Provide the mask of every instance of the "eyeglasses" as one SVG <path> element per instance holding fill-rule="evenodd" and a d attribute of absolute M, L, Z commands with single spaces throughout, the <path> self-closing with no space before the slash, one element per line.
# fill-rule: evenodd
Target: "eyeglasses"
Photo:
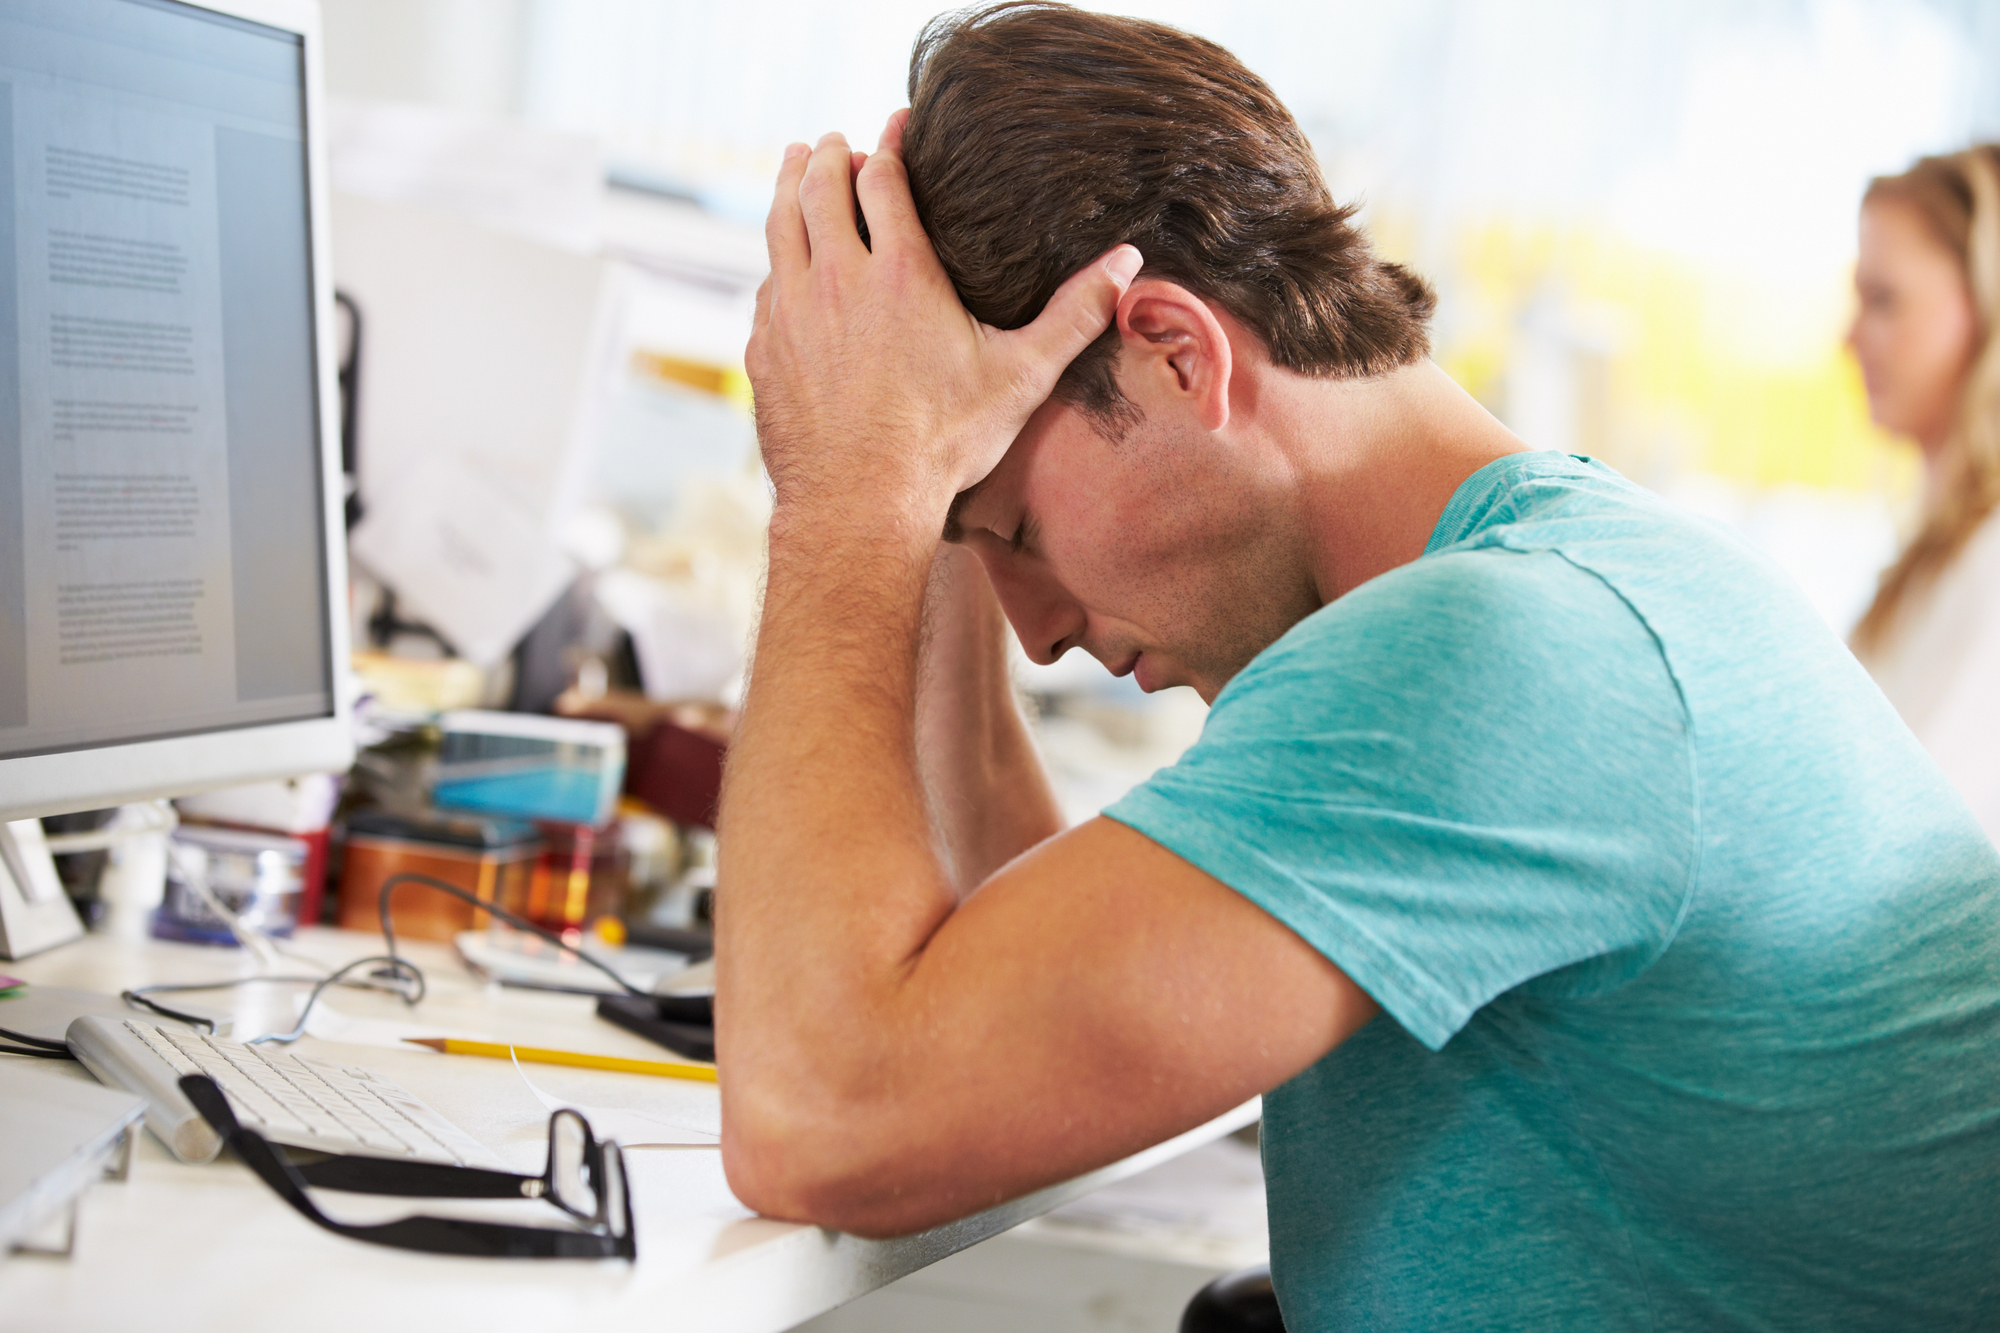
<path fill-rule="evenodd" d="M 585 1118 L 574 1109 L 557 1110 L 551 1117 L 547 1167 L 539 1177 L 476 1168 L 333 1154 L 295 1164 L 283 1148 L 239 1123 L 220 1088 L 205 1075 L 187 1075 L 180 1080 L 180 1089 L 251 1170 L 297 1211 L 324 1229 L 358 1240 L 423 1252 L 503 1257 L 635 1259 L 636 1247 L 624 1161 L 617 1143 L 596 1141 Z M 339 1222 L 321 1212 L 306 1191 L 308 1187 L 397 1197 L 545 1199 L 584 1224 L 585 1230 L 542 1228 L 420 1215 L 380 1224 L 356 1225 Z"/>

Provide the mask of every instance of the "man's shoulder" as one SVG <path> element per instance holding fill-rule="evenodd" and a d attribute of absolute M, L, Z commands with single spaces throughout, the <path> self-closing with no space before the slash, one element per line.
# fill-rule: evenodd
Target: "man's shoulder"
<path fill-rule="evenodd" d="M 1621 666 L 1668 661 L 1677 677 L 1686 670 L 1730 672 L 1741 661 L 1746 640 L 1783 640 L 1765 648 L 1804 672 L 1819 670 L 1831 635 L 1789 578 L 1733 534 L 1588 460 L 1553 454 L 1520 454 L 1498 460 L 1467 481 L 1447 508 L 1425 554 L 1362 585 L 1294 626 L 1239 678 L 1245 688 L 1269 686 L 1304 673 L 1335 671 L 1446 673 L 1477 663 L 1491 679 L 1516 669 L 1524 678 L 1583 688 L 1619 676 Z"/>
<path fill-rule="evenodd" d="M 1526 451 L 1497 458 L 1466 478 L 1442 512 L 1426 546 L 1426 555 L 1459 547 L 1501 544 L 1544 545 L 1584 533 L 1647 537 L 1676 533 L 1689 518 L 1684 512 L 1595 459 L 1547 451 Z"/>
<path fill-rule="evenodd" d="M 1278 687 L 1303 677 L 1376 676 L 1439 683 L 1445 678 L 1494 680 L 1519 671 L 1538 678 L 1552 672 L 1565 677 L 1578 670 L 1600 671 L 1621 652 L 1655 656 L 1658 647 L 1625 598 L 1605 578 L 1553 549 L 1524 549 L 1496 544 L 1455 547 L 1425 556 L 1373 579 L 1303 620 L 1246 668 L 1223 695 Z"/>

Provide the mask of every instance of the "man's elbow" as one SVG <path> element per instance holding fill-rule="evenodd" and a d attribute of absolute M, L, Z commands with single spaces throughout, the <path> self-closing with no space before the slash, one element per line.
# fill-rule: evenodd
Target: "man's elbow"
<path fill-rule="evenodd" d="M 905 1235 L 955 1218 L 949 1201 L 919 1187 L 911 1176 L 909 1155 L 889 1150 L 879 1124 L 867 1124 L 837 1116 L 813 1116 L 810 1121 L 731 1108 L 726 1100 L 722 1145 L 723 1164 L 730 1188 L 740 1202 L 760 1215 L 812 1224 L 868 1238 Z"/>
<path fill-rule="evenodd" d="M 827 1210 L 838 1191 L 823 1163 L 817 1161 L 798 1135 L 772 1132 L 747 1116 L 724 1114 L 722 1156 L 727 1183 L 739 1202 L 762 1216 L 839 1227 Z"/>

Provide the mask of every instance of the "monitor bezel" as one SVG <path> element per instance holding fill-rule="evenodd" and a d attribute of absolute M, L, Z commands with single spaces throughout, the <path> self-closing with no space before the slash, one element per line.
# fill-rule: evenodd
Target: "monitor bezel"
<path fill-rule="evenodd" d="M 350 656 L 343 486 L 339 448 L 339 401 L 334 362 L 337 345 L 333 303 L 320 12 L 316 0 L 179 0 L 189 7 L 297 33 L 303 40 L 304 106 L 321 484 L 324 588 L 331 711 L 327 716 L 0 759 L 0 819 L 11 820 L 111 806 L 308 773 L 344 771 L 353 760 L 352 715 L 355 691 Z"/>

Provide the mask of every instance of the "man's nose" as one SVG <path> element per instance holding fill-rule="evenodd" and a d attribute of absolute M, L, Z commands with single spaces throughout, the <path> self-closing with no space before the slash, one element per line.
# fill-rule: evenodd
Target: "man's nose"
<path fill-rule="evenodd" d="M 1055 580 L 1042 571 L 1023 567 L 1019 561 L 1003 558 L 986 561 L 988 576 L 1028 658 L 1040 665 L 1050 665 L 1066 651 L 1080 643 L 1088 623 L 1084 609 Z"/>

